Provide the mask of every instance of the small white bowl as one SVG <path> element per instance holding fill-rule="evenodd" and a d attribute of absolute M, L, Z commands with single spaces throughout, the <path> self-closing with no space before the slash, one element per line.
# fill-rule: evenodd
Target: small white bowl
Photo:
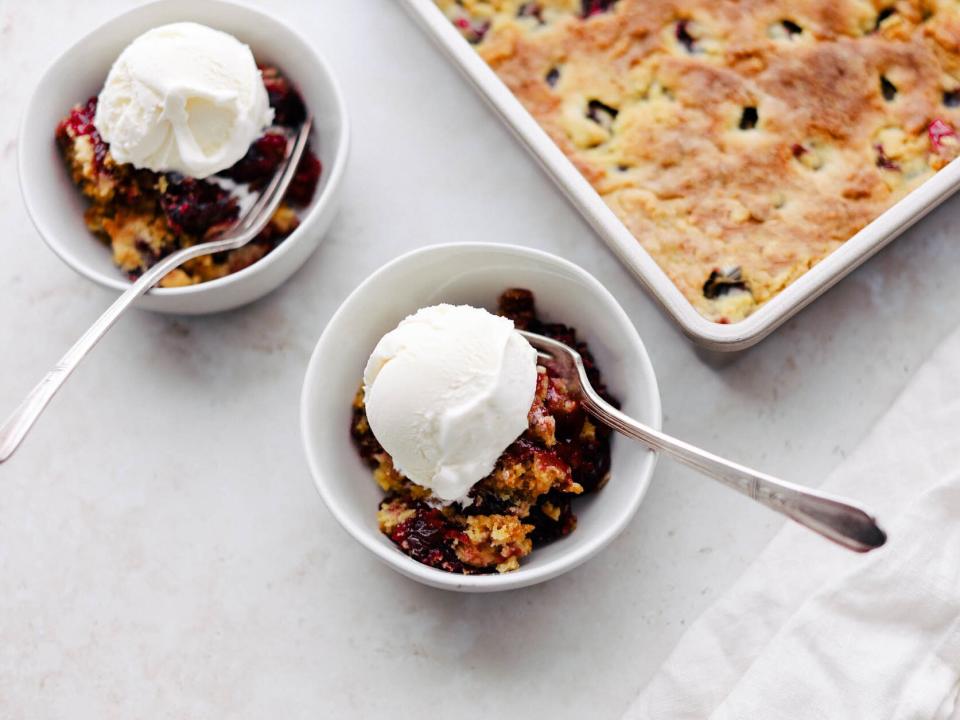
<path fill-rule="evenodd" d="M 82 218 L 86 203 L 71 181 L 54 141 L 54 130 L 73 105 L 99 93 L 113 61 L 134 38 L 153 27 L 177 21 L 197 21 L 233 35 L 251 47 L 258 62 L 275 64 L 297 86 L 314 118 L 312 145 L 324 168 L 312 205 L 300 211 L 301 226 L 265 258 L 243 270 L 220 279 L 188 287 L 155 289 L 138 301 L 138 307 L 167 313 L 200 314 L 230 309 L 252 301 L 275 289 L 303 264 L 316 247 L 332 221 L 336 211 L 337 197 L 348 154 L 348 122 L 341 92 L 327 64 L 303 37 L 271 16 L 251 8 L 217 0 L 164 0 L 134 9 L 100 26 L 63 53 L 47 70 L 36 87 L 22 121 L 19 145 L 19 176 L 26 207 L 43 240 L 67 264 L 85 277 L 119 293 L 131 285 L 112 261 L 110 250 L 87 229 Z"/>
<path fill-rule="evenodd" d="M 611 480 L 601 491 L 574 501 L 579 523 L 572 535 L 533 551 L 516 571 L 498 575 L 461 576 L 434 569 L 410 559 L 377 529 L 376 509 L 382 495 L 369 469 L 359 458 L 350 437 L 351 407 L 367 358 L 379 339 L 409 314 L 422 307 L 444 302 L 463 303 L 494 309 L 500 292 L 514 286 L 533 291 L 541 317 L 573 326 L 590 345 L 606 383 L 622 403 L 624 411 L 658 429 L 661 423 L 660 399 L 653 369 L 636 329 L 614 298 L 595 278 L 577 266 L 554 255 L 517 246 L 486 244 L 454 244 L 428 247 L 401 256 L 375 272 L 346 299 L 321 335 L 308 366 L 301 401 L 301 428 L 309 465 L 319 493 L 333 515 L 355 539 L 394 569 L 415 580 L 440 588 L 470 592 L 498 591 L 532 585 L 568 571 L 597 553 L 621 532 L 638 509 L 654 469 L 656 455 L 637 443 L 618 437 L 613 440 Z"/>

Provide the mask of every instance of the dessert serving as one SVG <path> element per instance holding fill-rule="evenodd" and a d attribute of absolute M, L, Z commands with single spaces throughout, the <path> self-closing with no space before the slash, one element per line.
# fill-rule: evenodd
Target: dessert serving
<path fill-rule="evenodd" d="M 960 152 L 960 8 L 955 3 L 834 0 L 745 0 L 733 4 L 700 0 L 434 0 L 595 189 L 689 301 L 705 318 L 726 324 L 747 317 L 905 195 L 942 168 Z"/>
<path fill-rule="evenodd" d="M 285 158 L 289 133 L 303 122 L 307 109 L 293 84 L 277 67 L 257 65 L 250 48 L 228 34 L 194 23 L 182 22 L 155 28 L 135 39 L 116 59 L 99 95 L 75 106 L 56 128 L 56 140 L 74 183 L 89 203 L 84 216 L 87 228 L 110 244 L 115 264 L 133 280 L 167 254 L 210 239 L 232 225 L 259 189 L 265 185 Z M 257 238 L 240 249 L 194 259 L 163 277 L 161 287 L 185 286 L 219 278 L 247 267 L 266 255 L 299 226 L 297 210 L 311 203 L 322 171 L 318 158 L 308 148 L 280 207 Z"/>
<path fill-rule="evenodd" d="M 588 349 L 568 326 L 544 322 L 537 317 L 532 293 L 514 288 L 501 294 L 498 316 L 470 306 L 439 305 L 421 309 L 380 340 L 370 357 L 354 404 L 351 431 L 356 447 L 385 494 L 377 515 L 380 529 L 410 558 L 432 567 L 454 573 L 473 574 L 511 571 L 534 549 L 571 533 L 577 522 L 571 503 L 576 496 L 597 491 L 606 482 L 610 467 L 610 431 L 591 422 L 572 387 L 514 329 L 525 329 L 557 339 L 581 351 L 594 386 L 607 395 Z"/>

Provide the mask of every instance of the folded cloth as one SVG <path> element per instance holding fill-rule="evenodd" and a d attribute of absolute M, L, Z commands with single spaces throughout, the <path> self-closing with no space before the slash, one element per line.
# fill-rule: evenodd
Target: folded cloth
<path fill-rule="evenodd" d="M 789 522 L 731 589 L 693 624 L 663 667 L 624 715 L 632 720 L 735 719 L 939 720 L 960 717 L 960 332 L 955 332 L 928 360 L 859 447 L 824 481 L 823 490 L 855 498 L 875 511 L 890 536 L 886 546 L 866 555 L 856 556 Z"/>

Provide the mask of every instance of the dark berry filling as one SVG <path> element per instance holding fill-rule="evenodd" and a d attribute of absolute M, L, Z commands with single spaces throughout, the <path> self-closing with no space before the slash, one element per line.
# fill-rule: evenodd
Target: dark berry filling
<path fill-rule="evenodd" d="M 876 30 L 878 30 L 883 22 L 890 17 L 897 11 L 893 6 L 884 8 L 878 13 L 874 28 Z"/>
<path fill-rule="evenodd" d="M 748 291 L 748 287 L 742 276 L 741 267 L 734 267 L 725 270 L 715 269 L 711 272 L 702 289 L 704 297 L 708 299 L 716 299 L 728 294 L 733 291 Z"/>
<path fill-rule="evenodd" d="M 893 160 L 887 156 L 883 147 L 882 144 L 876 143 L 874 147 L 876 154 L 876 166 L 888 170 L 899 171 L 900 169 L 899 165 Z"/>
<path fill-rule="evenodd" d="M 595 15 L 609 11 L 615 4 L 617 0 L 582 0 L 581 5 L 582 10 L 581 14 L 583 18 L 588 18 Z"/>
<path fill-rule="evenodd" d="M 295 205 L 304 206 L 308 205 L 314 196 L 322 171 L 321 161 L 308 149 L 301 159 L 296 172 L 286 193 L 285 199 Z"/>
<path fill-rule="evenodd" d="M 791 36 L 800 34 L 803 32 L 803 28 L 795 22 L 789 19 L 785 19 L 780 22 L 785 31 Z"/>
<path fill-rule="evenodd" d="M 268 94 L 269 105 L 274 109 L 274 124 L 289 127 L 298 126 L 306 119 L 306 108 L 300 95 L 292 85 L 275 67 L 261 67 L 262 78 Z"/>
<path fill-rule="evenodd" d="M 481 42 L 489 30 L 491 25 L 490 22 L 474 22 L 465 17 L 461 17 L 454 20 L 454 24 L 461 32 L 465 39 L 472 44 L 476 44 Z"/>
<path fill-rule="evenodd" d="M 202 237 L 216 226 L 236 219 L 239 211 L 236 200 L 230 193 L 214 183 L 168 174 L 167 179 L 167 187 L 160 197 L 160 204 L 170 228 L 176 232 Z"/>
<path fill-rule="evenodd" d="M 533 525 L 534 529 L 529 536 L 535 546 L 542 546 L 570 534 L 576 528 L 576 517 L 573 512 L 570 497 L 562 493 L 550 492 L 545 503 L 534 506 L 524 522 Z M 545 512 L 545 508 L 548 504 L 558 512 L 558 517 L 552 517 Z"/>
<path fill-rule="evenodd" d="M 960 106 L 960 90 L 954 90 L 950 91 L 945 91 L 942 96 L 943 104 L 948 107 L 955 107 Z"/>
<path fill-rule="evenodd" d="M 889 79 L 884 76 L 880 76 L 880 89 L 883 97 L 887 102 L 893 101 L 897 94 L 897 88 Z"/>
<path fill-rule="evenodd" d="M 261 184 L 266 183 L 274 174 L 285 158 L 287 145 L 287 140 L 283 135 L 276 133 L 267 133 L 252 144 L 244 157 L 233 166 L 219 174 L 240 183 Z"/>
<path fill-rule="evenodd" d="M 522 18 L 532 18 L 537 20 L 540 25 L 545 24 L 545 21 L 543 17 L 543 8 L 540 2 L 525 2 L 518 8 L 517 17 Z"/>
<path fill-rule="evenodd" d="M 739 129 L 744 130 L 750 130 L 756 128 L 758 121 L 758 112 L 756 107 L 749 106 L 743 108 L 739 124 Z"/>
<path fill-rule="evenodd" d="M 677 41 L 685 48 L 687 52 L 691 53 L 695 52 L 695 39 L 688 31 L 689 20 L 684 19 L 679 21 L 676 25 L 675 34 Z"/>
<path fill-rule="evenodd" d="M 95 168 L 99 173 L 102 169 L 104 159 L 108 150 L 108 146 L 103 140 L 94 125 L 94 119 L 99 99 L 95 96 L 89 99 L 85 104 L 74 107 L 66 118 L 60 122 L 56 130 L 56 137 L 61 144 L 68 142 L 72 138 L 83 136 L 89 136 L 93 149 Z"/>
<path fill-rule="evenodd" d="M 558 68 L 555 67 L 550 69 L 545 78 L 546 83 L 551 87 L 555 87 L 560 77 L 560 72 Z"/>
<path fill-rule="evenodd" d="M 449 523 L 445 516 L 438 510 L 419 504 L 414 515 L 396 526 L 390 536 L 391 540 L 410 557 L 426 565 L 449 572 L 462 573 L 464 569 L 454 550 L 454 542 L 460 535 L 459 531 Z"/>
<path fill-rule="evenodd" d="M 586 116 L 607 130 L 611 130 L 613 123 L 619 112 L 616 108 L 610 106 L 598 100 L 594 99 L 589 101 Z"/>

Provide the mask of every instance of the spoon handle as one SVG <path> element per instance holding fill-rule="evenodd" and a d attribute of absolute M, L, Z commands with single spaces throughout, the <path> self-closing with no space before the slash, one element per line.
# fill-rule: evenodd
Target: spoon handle
<path fill-rule="evenodd" d="M 584 395 L 584 408 L 605 424 L 627 436 L 639 440 L 652 449 L 660 451 L 764 505 L 790 518 L 845 548 L 859 552 L 866 552 L 884 545 L 886 536 L 872 516 L 862 509 L 839 498 L 784 481 L 722 458 L 645 425 L 626 415 L 605 401 L 594 392 L 587 391 Z"/>
<path fill-rule="evenodd" d="M 219 240 L 184 248 L 162 259 L 146 271 L 122 294 L 106 310 L 61 358 L 51 371 L 46 374 L 0 428 L 0 465 L 8 460 L 16 450 L 59 389 L 79 364 L 136 299 L 145 294 L 169 272 L 190 259 L 216 251 L 231 244 L 233 240 Z"/>
<path fill-rule="evenodd" d="M 233 229 L 216 239 L 183 248 L 161 259 L 142 274 L 94 323 L 40 382 L 0 428 L 0 464 L 9 459 L 62 385 L 82 360 L 134 301 L 162 280 L 167 273 L 193 258 L 239 248 L 255 238 L 266 225 L 276 211 L 293 179 L 307 145 L 313 120 L 309 113 L 292 140 L 288 142 L 284 162 L 245 215 Z"/>
<path fill-rule="evenodd" d="M 54 396 L 83 359 L 136 299 L 145 293 L 163 277 L 173 263 L 182 263 L 185 259 L 180 252 L 170 256 L 147 271 L 118 298 L 106 310 L 61 358 L 51 371 L 46 374 L 0 428 L 0 465 L 11 457 Z"/>

